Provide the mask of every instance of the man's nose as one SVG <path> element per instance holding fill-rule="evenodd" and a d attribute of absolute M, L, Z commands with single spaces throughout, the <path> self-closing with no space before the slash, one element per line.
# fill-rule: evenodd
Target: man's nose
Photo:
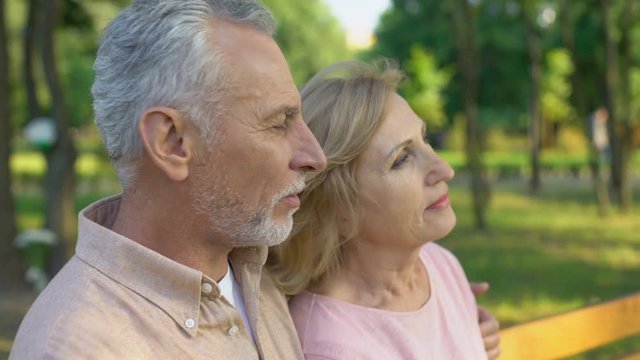
<path fill-rule="evenodd" d="M 295 134 L 294 153 L 289 166 L 294 170 L 313 171 L 321 171 L 325 169 L 327 164 L 327 160 L 325 155 L 315 137 L 311 131 L 301 118 L 293 123 Z"/>

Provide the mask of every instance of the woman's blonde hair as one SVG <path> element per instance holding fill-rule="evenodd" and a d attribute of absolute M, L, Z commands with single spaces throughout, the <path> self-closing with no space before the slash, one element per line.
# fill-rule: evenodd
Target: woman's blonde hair
<path fill-rule="evenodd" d="M 302 206 L 294 216 L 294 226 L 290 238 L 270 251 L 269 267 L 278 284 L 287 295 L 297 294 L 312 284 L 322 280 L 327 275 L 335 274 L 341 267 L 343 246 L 359 229 L 358 186 L 355 179 L 357 161 L 384 118 L 388 101 L 404 76 L 390 60 L 383 60 L 371 65 L 355 61 L 340 63 L 324 69 L 311 79 L 301 90 L 303 118 L 319 142 L 328 160 L 325 171 L 308 174 L 307 185 L 301 196 Z M 348 223 L 348 230 L 344 226 L 341 222 Z"/>

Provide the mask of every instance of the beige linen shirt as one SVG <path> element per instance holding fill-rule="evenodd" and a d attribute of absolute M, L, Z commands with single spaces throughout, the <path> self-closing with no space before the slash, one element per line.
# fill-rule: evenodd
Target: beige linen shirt
<path fill-rule="evenodd" d="M 240 313 L 222 295 L 216 282 L 198 271 L 178 263 L 110 230 L 120 205 L 120 196 L 100 200 L 79 213 L 79 233 L 75 256 L 71 259 L 36 300 L 22 322 L 9 359 L 299 359 L 303 358 L 297 336 L 284 298 L 277 289 L 270 276 L 261 270 L 267 255 L 267 248 L 237 248 L 230 253 L 230 261 L 237 279 L 242 288 L 248 319 L 255 338 L 255 344 L 245 330 Z"/>

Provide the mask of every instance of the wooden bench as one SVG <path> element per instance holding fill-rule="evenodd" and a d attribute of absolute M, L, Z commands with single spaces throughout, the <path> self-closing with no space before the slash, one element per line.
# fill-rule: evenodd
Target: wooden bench
<path fill-rule="evenodd" d="M 577 354 L 602 346 L 635 334 L 640 334 L 640 292 L 634 294 L 603 303 L 525 323 L 508 328 L 501 331 L 501 353 L 500 360 L 526 360 L 558 359 Z M 627 360 L 640 360 L 640 352 L 623 358 Z"/>

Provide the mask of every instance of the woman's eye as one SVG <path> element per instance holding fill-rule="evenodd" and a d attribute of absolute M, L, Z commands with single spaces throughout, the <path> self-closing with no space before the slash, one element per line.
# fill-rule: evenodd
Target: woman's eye
<path fill-rule="evenodd" d="M 405 152 L 406 153 L 401 154 L 393 163 L 391 168 L 394 169 L 399 167 L 407 161 L 408 161 L 410 154 Z"/>

